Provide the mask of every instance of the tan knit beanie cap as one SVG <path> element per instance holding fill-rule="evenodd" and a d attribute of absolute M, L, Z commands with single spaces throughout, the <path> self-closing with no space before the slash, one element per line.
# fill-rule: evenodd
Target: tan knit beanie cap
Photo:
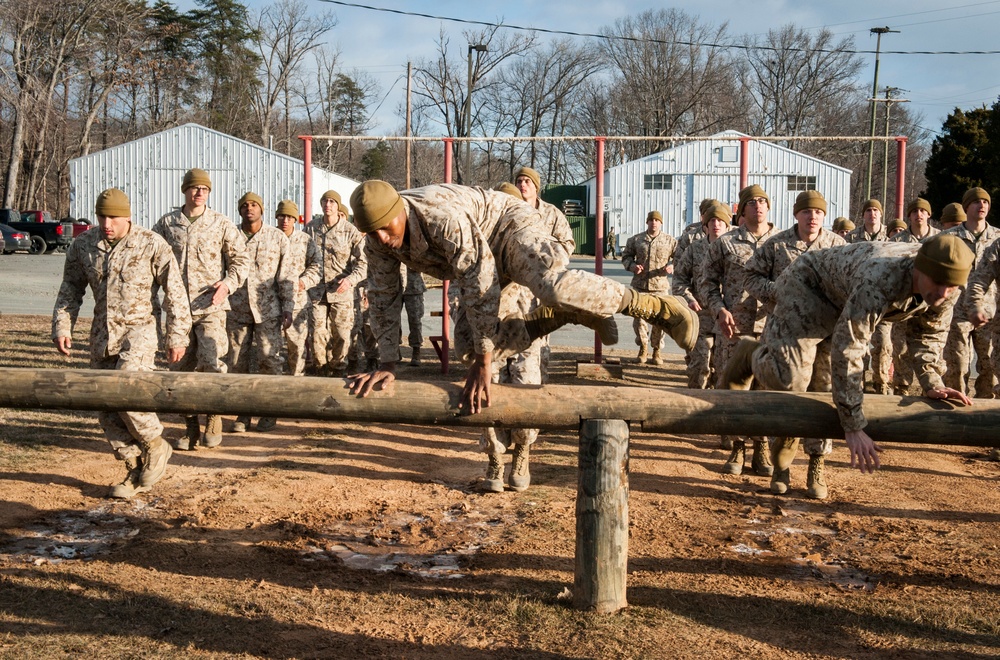
<path fill-rule="evenodd" d="M 403 209 L 403 200 L 397 191 L 387 182 L 379 180 L 370 180 L 365 182 L 352 193 L 350 203 L 351 207 L 354 211 L 354 222 L 358 230 L 365 234 L 382 228 L 389 224 Z"/>
<path fill-rule="evenodd" d="M 932 237 L 922 244 L 914 261 L 915 268 L 929 277 L 937 284 L 953 286 L 965 286 L 974 261 L 974 255 L 962 239 L 951 233 L 941 233 Z"/>
<path fill-rule="evenodd" d="M 185 192 L 188 188 L 198 186 L 206 186 L 210 192 L 212 188 L 210 176 L 204 169 L 194 168 L 185 173 L 182 184 L 182 192 Z"/>
<path fill-rule="evenodd" d="M 115 188 L 111 188 L 103 191 L 98 196 L 95 205 L 95 214 L 99 216 L 112 217 L 131 217 L 131 212 L 129 199 L 123 191 Z"/>

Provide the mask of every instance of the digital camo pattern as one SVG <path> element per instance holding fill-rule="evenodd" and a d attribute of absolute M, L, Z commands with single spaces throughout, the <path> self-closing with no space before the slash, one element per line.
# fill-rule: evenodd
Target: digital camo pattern
<path fill-rule="evenodd" d="M 833 397 L 845 432 L 858 430 L 867 426 L 863 411 L 863 361 L 871 335 L 882 319 L 895 323 L 906 321 L 907 341 L 916 377 L 925 391 L 942 386 L 940 358 L 957 294 L 937 308 L 930 308 L 912 293 L 912 268 L 918 245 L 902 243 L 864 242 L 805 254 L 779 276 L 776 308 L 768 318 L 762 338 L 762 349 L 754 353 L 753 368 L 755 377 L 769 390 L 807 391 L 818 342 L 831 336 Z"/>
<path fill-rule="evenodd" d="M 499 324 L 500 290 L 511 281 L 526 286 L 544 305 L 611 316 L 619 309 L 626 287 L 611 280 L 585 272 L 568 269 L 569 257 L 563 245 L 544 230 L 538 212 L 506 193 L 450 184 L 439 184 L 402 192 L 407 221 L 407 241 L 397 250 L 381 245 L 372 234 L 366 240 L 369 259 L 369 295 L 373 325 L 383 362 L 398 362 L 402 296 L 399 264 L 450 282 L 460 301 L 460 308 L 468 316 L 476 354 L 491 352 L 499 341 L 505 349 L 531 345 L 521 323 Z"/>
<path fill-rule="evenodd" d="M 778 233 L 772 225 L 761 237 L 756 237 L 742 226 L 723 235 L 709 246 L 697 284 L 698 293 L 712 313 L 714 320 L 724 308 L 733 315 L 739 335 L 760 333 L 763 329 L 765 314 L 757 300 L 746 291 L 746 274 L 745 265 L 761 245 Z"/>
<path fill-rule="evenodd" d="M 227 216 L 207 208 L 202 215 L 192 223 L 179 208 L 159 218 L 152 230 L 162 236 L 170 246 L 179 265 L 188 293 L 192 317 L 230 309 L 228 297 L 216 305 L 212 305 L 216 282 L 223 281 L 231 293 L 237 290 L 246 279 L 250 264 L 241 232 Z"/>
<path fill-rule="evenodd" d="M 355 295 L 353 289 L 367 277 L 367 256 L 363 245 L 364 235 L 352 224 L 345 219 L 340 219 L 331 226 L 326 225 L 323 218 L 317 218 L 308 223 L 304 231 L 311 237 L 319 252 L 321 259 L 320 278 L 316 285 L 310 288 L 311 301 L 340 302 L 348 301 L 352 306 Z M 349 282 L 349 288 L 341 293 L 336 293 L 343 279 Z"/>
<path fill-rule="evenodd" d="M 707 238 L 700 220 L 688 225 L 683 231 L 681 235 L 677 240 L 677 246 L 674 257 L 675 263 L 679 261 L 692 243 L 703 241 Z"/>
<path fill-rule="evenodd" d="M 888 240 L 895 242 L 914 243 L 919 244 L 940 233 L 940 230 L 929 226 L 928 228 L 928 232 L 925 236 L 921 237 L 916 236 L 908 229 L 897 234 Z"/>
<path fill-rule="evenodd" d="M 633 275 L 631 285 L 635 290 L 650 292 L 666 292 L 670 290 L 670 281 L 667 269 L 671 263 L 677 248 L 677 240 L 662 231 L 655 238 L 644 232 L 634 235 L 628 239 L 622 253 L 622 266 L 631 273 L 633 267 L 639 265 L 643 267 L 643 273 Z"/>
<path fill-rule="evenodd" d="M 888 241 L 887 228 L 884 223 L 880 223 L 880 229 L 872 234 L 867 231 L 862 221 L 856 228 L 845 236 L 846 242 L 850 244 L 862 242 L 883 241 Z"/>
<path fill-rule="evenodd" d="M 424 297 L 427 288 L 422 275 L 401 265 L 401 276 L 405 278 L 405 285 L 403 295 L 403 303 L 407 317 L 409 331 L 408 336 L 408 347 L 413 348 L 420 348 L 423 342 L 422 327 L 422 320 L 425 312 Z"/>
<path fill-rule="evenodd" d="M 714 384 L 712 374 L 715 367 L 713 357 L 715 345 L 715 319 L 710 311 L 699 297 L 695 284 L 707 253 L 709 244 L 706 239 L 692 241 L 676 260 L 672 286 L 672 294 L 683 299 L 689 304 L 696 302 L 703 308 L 699 312 L 699 336 L 694 347 L 688 354 L 686 373 L 688 381 L 688 387 L 694 389 L 704 389 Z"/>
<path fill-rule="evenodd" d="M 245 239 L 250 266 L 246 280 L 243 285 L 230 294 L 230 309 L 227 317 L 234 323 L 260 323 L 266 320 L 280 318 L 283 313 L 291 313 L 294 308 L 296 280 L 288 258 L 289 242 L 284 233 L 275 227 L 263 225 L 257 233 Z"/>
<path fill-rule="evenodd" d="M 776 280 L 783 271 L 802 255 L 809 251 L 815 251 L 846 244 L 844 239 L 831 231 L 822 229 L 816 239 L 809 244 L 799 238 L 797 225 L 776 234 L 760 246 L 745 264 L 746 276 L 745 284 L 747 292 L 763 306 L 764 313 L 768 314 L 774 309 L 775 301 Z"/>
<path fill-rule="evenodd" d="M 289 245 L 287 257 L 290 272 L 295 283 L 294 304 L 291 326 L 285 329 L 285 341 L 288 369 L 291 375 L 300 376 L 304 374 L 306 357 L 306 345 L 308 338 L 312 312 L 308 291 L 317 285 L 320 279 L 322 264 L 318 248 L 310 236 L 305 231 L 295 230 L 288 237 Z"/>

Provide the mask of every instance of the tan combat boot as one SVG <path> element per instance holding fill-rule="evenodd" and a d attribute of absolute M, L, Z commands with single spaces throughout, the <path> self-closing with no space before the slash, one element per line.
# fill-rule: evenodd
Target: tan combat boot
<path fill-rule="evenodd" d="M 653 350 L 650 362 L 655 366 L 659 366 L 663 364 L 663 361 L 660 352 L 661 351 L 657 348 Z"/>
<path fill-rule="evenodd" d="M 642 319 L 666 331 L 674 340 L 680 348 L 686 351 L 693 349 L 699 334 L 699 316 L 691 310 L 684 301 L 673 296 L 647 293 L 630 289 L 623 299 L 622 313 L 632 317 Z"/>
<path fill-rule="evenodd" d="M 415 367 L 420 367 L 422 364 L 421 356 L 420 354 L 422 350 L 418 347 L 410 349 L 412 350 L 410 366 Z"/>
<path fill-rule="evenodd" d="M 189 451 L 195 449 L 199 441 L 201 434 L 198 416 L 185 416 L 186 429 L 185 435 L 175 440 L 173 444 L 174 448 L 181 451 Z"/>
<path fill-rule="evenodd" d="M 733 450 L 733 436 L 724 435 L 720 437 L 720 448 L 727 450 Z"/>
<path fill-rule="evenodd" d="M 251 423 L 251 416 L 238 416 L 236 420 L 233 425 L 232 432 L 237 434 L 246 432 Z"/>
<path fill-rule="evenodd" d="M 512 462 L 509 484 L 512 490 L 519 492 L 526 490 L 530 484 L 529 459 L 529 451 L 530 445 L 522 444 L 514 445 L 513 451 Z"/>
<path fill-rule="evenodd" d="M 213 448 L 219 446 L 222 441 L 222 417 L 219 415 L 207 415 L 205 428 L 199 444 L 208 448 Z"/>
<path fill-rule="evenodd" d="M 129 499 L 138 493 L 150 491 L 152 486 L 142 486 L 139 481 L 142 470 L 142 465 L 139 458 L 128 458 L 124 461 L 128 471 L 124 480 L 119 484 L 112 487 L 108 496 L 112 498 L 121 499 Z"/>
<path fill-rule="evenodd" d="M 771 448 L 771 458 L 773 466 L 773 472 L 770 484 L 771 492 L 777 494 L 785 494 L 790 487 L 790 467 L 798 450 L 799 438 L 782 437 L 775 440 Z"/>
<path fill-rule="evenodd" d="M 719 389 L 739 390 L 749 390 L 753 380 L 752 361 L 753 353 L 760 344 L 757 340 L 742 338 L 734 348 L 727 363 L 720 374 L 718 386 Z"/>
<path fill-rule="evenodd" d="M 737 439 L 733 441 L 732 452 L 723 467 L 722 472 L 726 474 L 738 475 L 742 474 L 745 464 L 745 453 L 746 449 L 744 440 Z"/>
<path fill-rule="evenodd" d="M 647 349 L 644 345 L 640 347 L 637 356 L 637 360 L 638 364 L 646 364 L 648 360 L 647 355 Z"/>
<path fill-rule="evenodd" d="M 503 478 L 503 464 L 501 454 L 490 453 L 488 456 L 488 465 L 485 479 L 481 486 L 481 490 L 488 492 L 494 492 L 498 493 L 504 491 Z"/>
<path fill-rule="evenodd" d="M 773 466 L 770 457 L 770 449 L 766 440 L 759 440 L 753 442 L 753 455 L 751 465 L 753 472 L 760 476 L 772 476 L 773 472 Z"/>
<path fill-rule="evenodd" d="M 273 430 L 276 426 L 277 418 L 267 417 L 261 417 L 258 421 L 255 429 L 259 432 L 265 432 Z"/>
<path fill-rule="evenodd" d="M 807 477 L 807 497 L 814 499 L 827 499 L 828 491 L 824 475 L 824 469 L 825 461 L 823 455 L 810 455 Z"/>
<path fill-rule="evenodd" d="M 599 335 L 603 345 L 615 345 L 618 341 L 618 332 L 617 325 L 613 317 L 603 317 L 583 312 L 547 307 L 539 307 L 524 316 L 525 329 L 532 340 L 545 336 L 567 324 L 578 324 L 595 330 Z"/>
<path fill-rule="evenodd" d="M 138 476 L 138 483 L 141 487 L 150 488 L 162 478 L 172 452 L 170 445 L 158 436 L 152 440 L 139 442 L 143 451 L 140 460 L 141 470 Z"/>

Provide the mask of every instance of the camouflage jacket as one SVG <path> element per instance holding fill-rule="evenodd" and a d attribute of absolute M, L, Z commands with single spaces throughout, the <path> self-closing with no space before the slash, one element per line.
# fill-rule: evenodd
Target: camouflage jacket
<path fill-rule="evenodd" d="M 87 286 L 91 288 L 95 302 L 90 344 L 92 356 L 100 358 L 118 354 L 125 350 L 154 354 L 157 348 L 156 320 L 153 315 L 152 300 L 155 284 L 164 291 L 163 309 L 166 313 L 166 343 L 169 348 L 183 348 L 187 346 L 192 322 L 186 289 L 178 266 L 168 245 L 159 235 L 133 224 L 128 234 L 113 247 L 107 242 L 99 228 L 86 232 L 70 245 L 65 261 L 63 278 L 54 309 L 52 325 L 52 338 L 71 337 Z"/>
<path fill-rule="evenodd" d="M 697 289 L 696 283 L 708 252 L 709 242 L 704 239 L 691 242 L 681 255 L 676 260 L 672 284 L 672 295 L 684 298 L 688 303 L 698 302 L 703 308 L 707 309 L 705 302 L 700 296 Z"/>
<path fill-rule="evenodd" d="M 275 227 L 263 225 L 257 233 L 245 238 L 251 266 L 246 282 L 230 296 L 231 308 L 227 315 L 230 320 L 243 324 L 260 323 L 264 320 L 280 318 L 283 313 L 292 313 L 294 306 L 294 288 L 297 283 L 288 258 L 289 242 L 283 231 Z"/>
<path fill-rule="evenodd" d="M 501 286 L 510 283 L 502 262 L 498 263 L 493 254 L 502 254 L 505 241 L 514 233 L 522 231 L 538 232 L 541 224 L 540 214 L 528 205 L 505 193 L 453 184 L 438 184 L 401 192 L 407 219 L 407 239 L 399 249 L 385 247 L 369 234 L 366 244 L 369 259 L 368 292 L 373 327 L 383 362 L 395 362 L 399 360 L 400 317 L 402 304 L 400 262 L 411 269 L 444 280 L 449 280 L 467 314 L 470 324 L 474 349 L 477 354 L 491 353 L 498 322 Z"/>
<path fill-rule="evenodd" d="M 629 273 L 635 265 L 641 265 L 644 269 L 642 273 L 633 275 L 631 286 L 640 291 L 665 292 L 670 290 L 669 275 L 667 271 L 677 249 L 677 239 L 662 231 L 653 238 L 645 231 L 629 238 L 622 252 L 622 265 Z"/>
<path fill-rule="evenodd" d="M 572 230 L 564 214 L 555 206 L 539 199 L 537 210 L 541 216 L 546 230 L 564 246 L 569 256 L 574 253 L 576 245 Z"/>
<path fill-rule="evenodd" d="M 941 231 L 933 227 L 929 226 L 927 235 L 922 238 L 917 237 L 908 229 L 901 232 L 889 239 L 890 241 L 920 244 L 937 234 Z"/>
<path fill-rule="evenodd" d="M 367 277 L 367 255 L 363 247 L 364 236 L 355 226 L 346 220 L 340 220 L 331 226 L 326 225 L 322 217 L 307 223 L 305 231 L 313 240 L 321 257 L 322 262 L 320 281 L 310 289 L 309 293 L 311 301 L 340 302 L 353 302 L 355 298 L 354 288 Z M 342 280 L 347 280 L 351 286 L 342 293 L 336 293 Z"/>
<path fill-rule="evenodd" d="M 192 315 L 197 316 L 230 309 L 228 297 L 216 306 L 212 304 L 216 282 L 223 281 L 231 294 L 245 282 L 250 266 L 249 259 L 241 232 L 227 217 L 211 209 L 207 209 L 193 224 L 179 208 L 159 218 L 152 230 L 164 237 L 170 246 L 179 265 L 189 297 Z"/>
<path fill-rule="evenodd" d="M 943 232 L 956 235 L 963 240 L 975 256 L 968 284 L 964 290 L 968 290 L 956 306 L 955 322 L 967 322 L 969 314 L 980 309 L 992 318 L 996 310 L 997 287 L 994 278 L 989 277 L 990 271 L 996 268 L 995 244 L 1000 243 L 1000 230 L 990 225 L 977 237 L 965 227 L 964 222 Z M 988 260 L 992 262 L 981 269 L 978 267 Z M 976 291 L 971 291 L 974 280 L 976 284 Z"/>
<path fill-rule="evenodd" d="M 427 287 L 422 275 L 417 271 L 405 268 L 407 267 L 401 264 L 401 278 L 405 278 L 405 284 L 403 294 L 405 296 L 418 295 L 422 295 L 427 291 Z"/>
<path fill-rule="evenodd" d="M 294 282 L 295 300 L 295 309 L 299 310 L 306 306 L 309 301 L 308 290 L 316 286 L 320 281 L 322 265 L 321 256 L 315 243 L 306 232 L 294 229 L 288 238 L 289 246 L 287 257 L 289 271 Z"/>
<path fill-rule="evenodd" d="M 844 239 L 831 231 L 823 229 L 814 241 L 808 244 L 799 238 L 796 225 L 777 234 L 761 246 L 748 261 L 746 265 L 746 291 L 760 302 L 766 315 L 774 311 L 776 283 L 779 275 L 804 253 L 847 244 Z"/>
<path fill-rule="evenodd" d="M 699 295 L 716 318 L 723 309 L 727 309 L 733 316 L 739 334 L 758 333 L 763 329 L 765 316 L 756 299 L 747 293 L 745 265 L 762 244 L 779 232 L 771 225 L 761 237 L 755 237 L 744 227 L 739 227 L 725 234 L 709 246 L 697 285 Z"/>
<path fill-rule="evenodd" d="M 870 234 L 866 231 L 863 220 L 862 220 L 855 229 L 849 233 L 844 237 L 847 243 L 867 242 L 876 241 L 888 241 L 886 224 L 881 223 L 879 231 L 874 234 Z"/>
<path fill-rule="evenodd" d="M 680 261 L 684 253 L 690 245 L 696 242 L 703 241 L 707 238 L 700 220 L 690 224 L 683 230 L 681 235 L 677 240 L 677 247 L 674 256 L 675 263 Z"/>
<path fill-rule="evenodd" d="M 957 291 L 937 308 L 932 308 L 912 292 L 912 271 L 914 259 L 919 248 L 915 243 L 867 242 L 805 253 L 788 268 L 779 280 L 777 294 L 785 310 L 803 320 L 828 318 L 831 312 L 838 314 L 832 334 L 832 363 L 833 397 L 845 432 L 866 427 L 863 407 L 864 361 L 872 334 L 880 321 L 897 322 L 907 320 L 907 344 L 915 374 L 925 391 L 943 386 L 941 353 L 949 330 L 954 305 L 959 295 Z M 822 308 L 814 308 L 816 300 L 807 300 L 798 305 L 796 300 L 781 297 L 785 279 L 796 280 L 815 292 Z"/>

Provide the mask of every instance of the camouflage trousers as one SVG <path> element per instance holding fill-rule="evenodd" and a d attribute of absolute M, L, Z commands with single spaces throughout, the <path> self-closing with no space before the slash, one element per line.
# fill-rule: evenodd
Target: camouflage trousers
<path fill-rule="evenodd" d="M 424 301 L 424 294 L 403 295 L 403 305 L 406 313 L 408 325 L 408 346 L 411 348 L 420 348 L 423 342 L 422 327 L 422 320 L 425 312 Z"/>
<path fill-rule="evenodd" d="M 716 366 L 713 362 L 713 356 L 717 357 L 718 351 L 714 350 L 716 345 L 716 336 L 714 332 L 714 319 L 710 313 L 703 310 L 699 313 L 700 329 L 699 336 L 694 347 L 688 352 L 686 372 L 687 378 L 687 387 L 691 389 L 706 389 L 710 386 L 714 386 L 714 381 L 712 373 Z"/>
<path fill-rule="evenodd" d="M 296 301 L 292 317 L 292 324 L 284 332 L 287 363 L 290 375 L 297 376 L 302 376 L 305 370 L 306 356 L 306 348 L 311 320 L 311 307 L 307 300 L 304 304 Z"/>
<path fill-rule="evenodd" d="M 111 412 L 103 411 L 98 413 L 98 420 L 117 459 L 122 460 L 139 457 L 142 452 L 142 446 L 163 435 L 163 427 L 155 413 L 147 412 Z M 144 350 L 126 350 L 116 355 L 101 357 L 91 356 L 90 367 L 94 369 L 130 371 L 154 371 L 154 359 L 157 339 L 154 328 L 150 328 L 150 345 Z"/>
<path fill-rule="evenodd" d="M 541 354 L 543 339 L 537 339 L 525 350 L 501 362 L 493 362 L 493 383 L 541 385 L 542 381 Z M 488 427 L 484 429 L 480 439 L 479 446 L 482 451 L 489 454 L 502 454 L 513 445 L 529 445 L 535 442 L 539 433 L 539 429 L 509 429 Z"/>
<path fill-rule="evenodd" d="M 314 301 L 311 309 L 313 362 L 315 367 L 322 367 L 328 364 L 335 368 L 341 366 L 348 356 L 355 317 L 355 304 L 351 301 Z"/>
<path fill-rule="evenodd" d="M 724 334 L 719 333 L 715 335 L 715 342 L 716 350 L 720 352 L 719 363 L 724 366 L 729 360 L 733 350 L 738 343 L 740 339 L 744 337 L 754 339 L 758 339 L 759 335 L 749 333 L 731 338 L 726 338 Z M 770 438 L 766 436 L 732 436 L 722 435 L 723 446 L 728 446 L 727 441 L 738 441 L 746 443 L 768 442 Z M 754 382 L 751 389 L 762 389 L 759 383 Z"/>
<path fill-rule="evenodd" d="M 647 353 L 651 344 L 654 351 L 658 353 L 662 350 L 664 342 L 664 332 L 659 326 L 652 326 L 647 322 L 638 318 L 633 318 L 633 329 L 635 333 L 635 344 L 639 346 L 642 353 Z"/>
<path fill-rule="evenodd" d="M 355 319 L 351 335 L 349 355 L 350 360 L 357 363 L 359 370 L 365 368 L 365 360 L 377 360 L 379 353 L 377 339 L 371 327 L 369 309 L 366 303 L 358 296 L 355 303 Z"/>
<path fill-rule="evenodd" d="M 230 349 L 228 359 L 230 373 L 257 373 L 273 375 L 281 375 L 284 371 L 284 363 L 281 352 L 283 343 L 280 317 L 273 319 L 266 319 L 259 323 L 244 323 L 229 318 L 227 325 Z"/>
<path fill-rule="evenodd" d="M 946 386 L 968 394 L 970 377 L 974 354 L 979 375 L 975 383 L 976 396 L 980 398 L 992 398 L 987 392 L 993 392 L 994 370 L 991 354 L 993 351 L 991 346 L 992 324 L 974 330 L 972 323 L 965 321 L 953 320 L 944 349 L 945 371 L 943 379 Z"/>
<path fill-rule="evenodd" d="M 228 353 L 228 335 L 226 329 L 226 311 L 216 311 L 193 317 L 189 344 L 182 359 L 170 367 L 171 371 L 189 372 L 226 373 L 227 366 L 224 360 Z"/>
<path fill-rule="evenodd" d="M 892 361 L 891 323 L 883 321 L 877 325 L 871 338 L 870 359 L 870 365 L 872 380 L 872 386 L 875 392 L 881 394 L 888 394 L 892 392 L 891 385 L 890 372 Z"/>

